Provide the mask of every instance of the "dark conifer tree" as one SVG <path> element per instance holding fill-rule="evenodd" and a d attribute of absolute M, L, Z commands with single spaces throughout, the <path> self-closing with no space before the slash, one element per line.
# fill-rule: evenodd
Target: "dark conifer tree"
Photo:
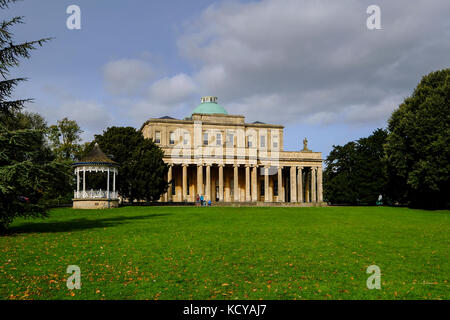
<path fill-rule="evenodd" d="M 24 104 L 31 101 L 31 99 L 12 99 L 13 89 L 26 78 L 10 78 L 10 69 L 19 66 L 20 60 L 30 58 L 30 52 L 51 39 L 47 38 L 15 44 L 11 30 L 15 25 L 23 23 L 23 17 L 15 17 L 8 20 L 3 20 L 0 24 L 0 231 L 4 231 L 15 217 L 28 217 L 45 216 L 47 211 L 41 200 L 45 192 L 50 188 L 55 177 L 61 178 L 61 173 L 64 177 L 66 171 L 62 169 L 63 165 L 54 161 L 51 153 L 45 142 L 45 129 L 34 127 L 30 125 L 19 126 Z M 6 8 L 16 0 L 0 0 L 0 10 L 6 12 Z"/>

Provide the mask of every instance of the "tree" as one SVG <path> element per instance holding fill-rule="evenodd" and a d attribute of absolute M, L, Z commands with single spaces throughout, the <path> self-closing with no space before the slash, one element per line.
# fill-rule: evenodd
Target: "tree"
<path fill-rule="evenodd" d="M 398 109 L 394 111 L 388 123 L 389 134 L 385 148 L 388 166 L 387 171 L 390 185 L 389 192 L 391 196 L 399 201 L 414 207 L 431 208 L 448 208 L 450 199 L 448 195 L 450 170 L 450 114 L 449 110 L 450 102 L 450 68 L 439 71 L 433 72 L 423 77 L 411 96 L 405 99 Z"/>
<path fill-rule="evenodd" d="M 324 172 L 324 195 L 326 200 L 336 204 L 348 204 L 357 205 L 361 204 L 374 205 L 381 193 L 384 198 L 387 180 L 386 175 L 386 166 L 384 156 L 384 146 L 387 136 L 387 131 L 380 129 L 376 129 L 369 137 L 350 142 L 343 146 L 334 146 L 326 160 L 326 168 Z"/>
<path fill-rule="evenodd" d="M 2 113 L 0 115 L 0 122 L 4 124 L 4 125 L 8 130 L 31 129 L 42 130 L 47 131 L 48 127 L 46 121 L 40 114 L 31 112 L 24 111 L 15 111 L 10 114 L 6 114 Z"/>
<path fill-rule="evenodd" d="M 2 79 L 0 83 L 0 231 L 4 231 L 14 218 L 20 216 L 26 217 L 45 216 L 47 212 L 45 207 L 40 201 L 43 195 L 51 184 L 53 178 L 63 172 L 61 164 L 51 160 L 51 154 L 45 144 L 45 129 L 33 127 L 39 125 L 30 123 L 26 125 L 20 122 L 16 122 L 17 126 L 12 125 L 18 118 L 26 119 L 21 111 L 25 103 L 32 99 L 10 100 L 14 88 L 26 78 L 8 78 L 10 69 L 18 66 L 21 58 L 30 58 L 30 51 L 47 42 L 50 38 L 16 44 L 13 40 L 13 35 L 10 31 L 10 27 L 24 22 L 22 17 L 15 17 L 9 20 L 3 20 L 0 25 L 0 75 Z M 5 9 L 15 0 L 0 0 L 0 11 Z"/>
<path fill-rule="evenodd" d="M 131 200 L 137 200 L 156 201 L 167 189 L 168 183 L 164 180 L 169 167 L 163 161 L 163 152 L 152 140 L 144 138 L 141 132 L 131 127 L 110 127 L 104 131 L 102 135 L 96 135 L 95 139 L 85 151 L 86 154 L 93 146 L 96 141 L 104 152 L 120 165 L 116 185 L 121 196 Z"/>
<path fill-rule="evenodd" d="M 148 201 L 155 201 L 159 199 L 161 195 L 167 190 L 168 184 L 165 178 L 168 171 L 168 167 L 163 161 L 163 152 L 159 147 L 155 145 L 153 141 L 149 139 L 142 138 L 141 142 L 137 145 L 132 154 L 130 160 L 127 164 L 129 168 L 132 180 L 131 186 L 130 199 L 142 199 Z M 141 136 L 143 135 L 139 132 Z"/>
<path fill-rule="evenodd" d="M 75 120 L 70 120 L 66 117 L 61 120 L 57 121 L 57 125 L 53 125 L 49 127 L 49 138 L 51 145 L 51 147 L 57 158 L 61 160 L 69 160 L 73 161 L 79 156 L 81 149 L 81 144 L 80 146 L 81 139 L 80 134 L 83 132 Z"/>

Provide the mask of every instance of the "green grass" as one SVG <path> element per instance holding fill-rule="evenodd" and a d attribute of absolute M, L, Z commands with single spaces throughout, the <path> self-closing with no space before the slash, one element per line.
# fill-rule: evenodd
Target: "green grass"
<path fill-rule="evenodd" d="M 5 299 L 337 299 L 450 299 L 449 273 L 449 211 L 429 211 L 381 207 L 273 208 L 126 207 L 101 211 L 89 210 L 56 209 L 51 212 L 49 219 L 17 220 L 11 227 L 11 234 L 0 237 L 0 298 Z M 67 265 L 78 265 L 81 269 L 82 290 L 67 290 Z M 368 290 L 366 268 L 374 264 L 381 268 L 381 290 Z"/>

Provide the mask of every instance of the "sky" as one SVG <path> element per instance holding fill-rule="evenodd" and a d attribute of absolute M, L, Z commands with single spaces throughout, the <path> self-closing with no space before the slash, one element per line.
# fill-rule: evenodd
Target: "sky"
<path fill-rule="evenodd" d="M 293 151 L 302 149 L 302 139 L 307 136 L 310 150 L 322 152 L 324 159 L 335 145 L 340 145 L 369 135 L 377 128 L 386 128 L 390 115 L 406 97 L 410 96 L 422 77 L 430 72 L 450 67 L 450 0 L 264 0 L 260 1 L 166 0 L 23 0 L 0 12 L 1 21 L 17 15 L 24 16 L 25 23 L 12 29 L 17 42 L 52 37 L 51 41 L 32 53 L 31 59 L 23 61 L 10 75 L 29 78 L 14 91 L 17 98 L 34 98 L 34 102 L 27 105 L 26 110 L 41 113 L 50 125 L 65 117 L 77 121 L 82 129 L 84 142 L 111 126 L 132 126 L 138 128 L 148 119 L 167 115 L 177 118 L 189 116 L 202 97 L 208 95 L 217 96 L 219 103 L 231 114 L 245 115 L 247 122 L 259 121 L 284 126 L 284 150 Z M 68 30 L 66 8 L 71 5 L 78 5 L 81 11 L 81 30 Z M 367 28 L 367 8 L 374 4 L 380 7 L 381 30 Z"/>

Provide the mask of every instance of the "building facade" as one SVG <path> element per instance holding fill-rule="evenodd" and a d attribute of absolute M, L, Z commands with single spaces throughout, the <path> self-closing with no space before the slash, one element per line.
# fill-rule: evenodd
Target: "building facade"
<path fill-rule="evenodd" d="M 191 116 L 182 120 L 169 117 L 153 118 L 145 122 L 141 129 L 144 137 L 152 139 L 165 153 L 164 160 L 169 166 L 167 180 L 171 183 L 167 193 L 162 196 L 160 201 L 169 202 L 195 202 L 198 195 L 203 195 L 206 200 L 214 202 L 237 203 L 241 202 L 261 204 L 288 203 L 299 205 L 323 205 L 322 168 L 321 152 L 314 152 L 308 149 L 306 137 L 303 141 L 303 149 L 299 151 L 283 151 L 283 126 L 259 122 L 247 123 L 242 115 L 229 115 L 226 110 L 217 103 L 217 98 L 208 96 L 201 99 L 201 104 L 192 112 Z"/>

